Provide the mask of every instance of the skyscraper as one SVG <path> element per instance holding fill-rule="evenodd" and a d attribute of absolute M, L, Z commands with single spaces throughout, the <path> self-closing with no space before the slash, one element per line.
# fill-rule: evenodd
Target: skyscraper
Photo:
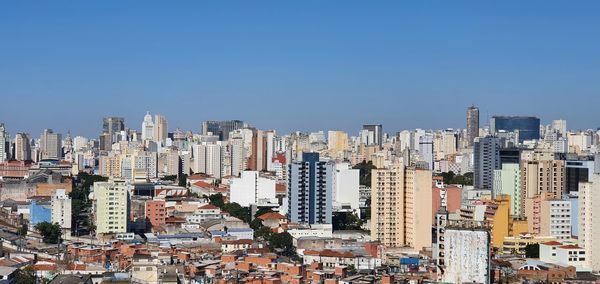
<path fill-rule="evenodd" d="M 314 224 L 331 224 L 332 218 L 332 202 L 334 165 L 321 160 L 318 153 L 302 153 L 303 160 L 289 164 L 288 186 L 289 190 L 288 197 L 288 209 L 291 222 Z"/>
<path fill-rule="evenodd" d="M 479 109 L 473 105 L 469 107 L 468 106 L 467 113 L 467 135 L 466 133 L 467 146 L 470 147 L 473 145 L 475 138 L 479 136 Z"/>
<path fill-rule="evenodd" d="M 202 134 L 207 136 L 209 132 L 215 135 L 219 136 L 219 140 L 223 141 L 227 141 L 229 139 L 229 135 L 231 131 L 243 128 L 247 125 L 243 121 L 237 120 L 229 120 L 225 121 L 204 121 L 202 125 Z"/>
<path fill-rule="evenodd" d="M 580 183 L 579 194 L 579 225 L 579 245 L 585 249 L 586 255 L 587 266 L 591 268 L 595 271 L 600 271 L 600 193 L 600 174 L 595 173 L 592 178 L 591 182 L 584 182 Z"/>
<path fill-rule="evenodd" d="M 41 159 L 61 159 L 62 157 L 61 142 L 62 144 L 62 135 L 60 134 L 54 133 L 52 129 L 45 129 L 40 138 L 40 143 Z"/>
<path fill-rule="evenodd" d="M 433 152 L 434 145 L 433 136 L 431 135 L 425 135 L 420 137 L 419 138 L 419 152 L 420 154 L 422 159 L 427 163 L 428 167 L 429 170 L 433 170 L 434 166 L 434 150 Z"/>
<path fill-rule="evenodd" d="M 4 162 L 10 158 L 9 151 L 10 147 L 9 146 L 9 142 L 10 140 L 5 128 L 4 123 L 0 123 L 0 162 Z"/>
<path fill-rule="evenodd" d="M 144 117 L 144 119 L 142 125 L 142 140 L 153 140 L 154 130 L 154 123 L 152 119 L 152 117 L 148 111 L 147 113 Z"/>
<path fill-rule="evenodd" d="M 431 221 L 433 217 L 432 200 L 432 171 L 401 165 L 395 165 L 389 168 L 372 170 L 371 181 L 371 239 L 380 241 L 384 245 L 390 247 L 409 247 L 420 250 L 424 247 L 431 247 L 432 241 L 432 232 Z"/>
<path fill-rule="evenodd" d="M 474 188 L 492 190 L 493 188 L 493 184 L 494 170 L 497 170 L 501 168 L 499 153 L 500 145 L 500 140 L 496 137 L 489 136 L 487 137 L 480 137 L 474 140 L 474 159 L 473 163 L 474 177 Z"/>
<path fill-rule="evenodd" d="M 540 119 L 536 117 L 524 116 L 493 116 L 490 120 L 490 132 L 493 134 L 497 133 L 501 131 L 512 132 L 518 132 L 519 142 L 522 142 L 526 140 L 536 140 L 540 139 Z"/>
<path fill-rule="evenodd" d="M 31 138 L 30 138 L 29 134 L 23 133 L 17 133 L 15 139 L 15 159 L 20 161 L 31 160 L 31 147 L 30 142 Z"/>
<path fill-rule="evenodd" d="M 165 145 L 164 144 L 167 138 L 168 132 L 168 125 L 165 116 L 156 114 L 158 115 L 155 115 L 154 125 L 154 129 L 153 138 L 156 143 Z"/>
<path fill-rule="evenodd" d="M 367 131 L 373 134 L 368 137 L 373 137 L 373 141 L 368 141 L 367 145 L 378 145 L 380 148 L 383 144 L 383 138 L 382 125 L 380 124 L 365 124 L 362 129 Z"/>
<path fill-rule="evenodd" d="M 125 126 L 124 121 L 126 120 L 122 117 L 104 117 L 103 120 L 103 133 L 108 133 L 110 138 L 110 143 L 108 144 L 111 144 L 116 141 L 114 137 L 114 135 L 120 132 L 121 131 L 125 130 Z"/>

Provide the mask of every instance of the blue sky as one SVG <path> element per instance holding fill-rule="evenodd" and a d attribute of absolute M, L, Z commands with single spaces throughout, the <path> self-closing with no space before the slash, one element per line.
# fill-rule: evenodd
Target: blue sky
<path fill-rule="evenodd" d="M 600 98 L 600 1 L 340 1 L 0 1 L 0 121 L 5 122 L 10 132 L 27 131 L 37 137 L 44 127 L 90 136 L 99 134 L 103 115 L 125 116 L 128 127 L 139 129 L 146 110 L 167 115 L 170 131 L 177 127 L 198 131 L 204 119 L 243 119 L 260 128 L 272 128 L 284 133 L 295 130 L 341 129 L 356 133 L 362 123 L 383 123 L 386 133 L 411 128 L 464 128 L 466 107 L 472 103 L 480 106 L 482 122 L 494 114 L 538 115 L 544 123 L 557 118 L 567 118 L 570 128 L 594 128 L 600 126 L 597 112 Z"/>

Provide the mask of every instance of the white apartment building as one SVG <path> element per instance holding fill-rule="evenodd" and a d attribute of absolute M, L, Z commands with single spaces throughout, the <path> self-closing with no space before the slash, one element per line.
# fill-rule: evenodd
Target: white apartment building
<path fill-rule="evenodd" d="M 52 197 L 51 202 L 51 222 L 59 224 L 61 228 L 66 229 L 71 229 L 71 200 L 67 193 L 65 189 L 57 189 Z"/>
<path fill-rule="evenodd" d="M 232 179 L 230 187 L 230 201 L 238 203 L 242 206 L 246 207 L 259 202 L 259 200 L 265 199 L 274 200 L 276 199 L 276 180 L 269 178 L 260 176 L 259 171 L 243 171 L 240 177 Z"/>

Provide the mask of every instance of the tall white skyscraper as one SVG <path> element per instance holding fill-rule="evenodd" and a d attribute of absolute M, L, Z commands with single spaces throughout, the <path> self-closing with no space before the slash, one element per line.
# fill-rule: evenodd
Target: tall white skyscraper
<path fill-rule="evenodd" d="M 153 139 L 154 131 L 154 123 L 152 119 L 152 117 L 148 111 L 147 113 L 144 117 L 144 119 L 142 125 L 142 140 L 151 140 Z"/>

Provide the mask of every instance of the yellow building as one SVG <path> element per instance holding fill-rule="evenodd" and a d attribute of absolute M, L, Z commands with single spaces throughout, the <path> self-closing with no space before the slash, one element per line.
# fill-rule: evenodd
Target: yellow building
<path fill-rule="evenodd" d="M 338 157 L 341 155 L 347 150 L 349 146 L 349 142 L 348 135 L 346 132 L 342 131 L 328 131 L 328 149 L 332 156 L 334 157 Z"/>
<path fill-rule="evenodd" d="M 424 247 L 430 247 L 432 238 L 431 231 L 432 209 L 432 171 L 399 165 L 395 165 L 389 168 L 372 170 L 371 221 L 371 240 L 378 240 L 387 247 L 409 247 L 420 250 Z"/>
<path fill-rule="evenodd" d="M 492 245 L 495 247 L 501 247 L 506 236 L 517 236 L 520 234 L 527 233 L 528 229 L 528 224 L 526 219 L 522 218 L 515 218 L 510 214 L 511 210 L 510 205 L 511 204 L 510 195 L 499 195 L 495 198 L 496 206 L 493 216 L 490 221 L 492 226 Z"/>
<path fill-rule="evenodd" d="M 536 236 L 529 234 L 520 234 L 517 236 L 505 236 L 500 253 L 506 255 L 510 255 L 514 254 L 519 255 L 525 255 L 525 249 L 527 245 L 534 244 L 538 244 L 553 241 L 557 241 L 556 237 L 548 236 Z"/>
<path fill-rule="evenodd" d="M 93 187 L 94 189 L 90 196 L 90 197 L 94 202 L 94 217 L 96 228 L 96 234 L 99 235 L 123 233 L 127 233 L 128 213 L 128 208 L 129 196 L 127 186 L 124 181 L 109 180 L 108 182 L 95 182 Z"/>

